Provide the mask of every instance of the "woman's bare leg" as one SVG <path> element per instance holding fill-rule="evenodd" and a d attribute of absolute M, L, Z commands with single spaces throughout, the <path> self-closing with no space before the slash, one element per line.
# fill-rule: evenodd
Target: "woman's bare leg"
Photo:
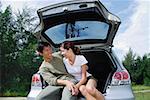
<path fill-rule="evenodd" d="M 82 94 L 86 99 L 87 100 L 96 100 L 94 97 L 87 92 L 85 85 L 82 85 L 82 87 L 81 85 L 79 89 Z"/>
<path fill-rule="evenodd" d="M 89 79 L 89 80 L 86 85 L 86 91 L 91 95 L 97 99 L 95 100 L 104 100 L 104 97 L 101 92 L 99 92 L 96 88 L 97 84 L 95 80 L 93 79 Z"/>

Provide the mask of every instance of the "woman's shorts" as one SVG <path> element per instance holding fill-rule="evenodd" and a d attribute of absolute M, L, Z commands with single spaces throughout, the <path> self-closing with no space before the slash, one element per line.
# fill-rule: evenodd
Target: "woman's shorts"
<path fill-rule="evenodd" d="M 92 76 L 88 76 L 87 79 L 86 83 L 83 85 L 86 85 L 88 81 L 88 80 L 92 79 L 96 81 L 97 84 L 98 80 Z"/>

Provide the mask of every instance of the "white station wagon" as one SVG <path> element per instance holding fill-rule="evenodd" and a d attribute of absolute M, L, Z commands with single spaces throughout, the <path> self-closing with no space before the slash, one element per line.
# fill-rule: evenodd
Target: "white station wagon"
<path fill-rule="evenodd" d="M 134 96 L 131 87 L 131 83 L 130 76 L 128 72 L 119 60 L 112 49 L 113 47 L 112 43 L 121 22 L 119 18 L 113 14 L 109 12 L 99 0 L 73 0 L 71 1 L 63 2 L 52 5 L 39 9 L 37 12 L 39 16 L 40 20 L 40 25 L 36 28 L 35 33 L 38 39 L 42 40 L 47 41 L 52 44 L 53 47 L 57 49 L 62 42 L 67 41 L 71 41 L 77 46 L 80 48 L 81 52 L 86 58 L 88 61 L 88 65 L 89 67 L 88 72 L 92 74 L 94 77 L 98 79 L 98 84 L 97 88 L 104 96 L 106 100 L 134 100 Z M 42 78 L 40 74 L 41 73 L 35 73 L 32 78 L 31 89 L 28 95 L 28 100 L 35 100 L 35 98 L 46 85 L 46 83 Z M 83 99 L 85 98 L 81 98 L 79 99 Z"/>

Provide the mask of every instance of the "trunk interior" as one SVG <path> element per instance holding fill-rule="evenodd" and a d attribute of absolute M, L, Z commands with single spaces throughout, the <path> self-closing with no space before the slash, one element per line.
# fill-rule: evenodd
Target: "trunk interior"
<path fill-rule="evenodd" d="M 110 57 L 112 57 L 105 51 L 97 51 L 93 50 L 95 51 L 81 51 L 82 53 L 86 58 L 88 62 L 88 72 L 92 74 L 98 81 L 97 85 L 97 89 L 103 93 L 107 92 L 106 91 L 106 88 L 109 83 L 110 83 L 112 76 L 116 69 L 114 66 L 114 65 Z"/>

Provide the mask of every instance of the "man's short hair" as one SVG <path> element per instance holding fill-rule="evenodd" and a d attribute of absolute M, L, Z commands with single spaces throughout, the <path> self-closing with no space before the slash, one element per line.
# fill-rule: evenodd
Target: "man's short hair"
<path fill-rule="evenodd" d="M 37 51 L 41 53 L 43 53 L 44 46 L 45 47 L 51 46 L 50 47 L 52 46 L 47 42 L 39 42 L 37 47 Z"/>

